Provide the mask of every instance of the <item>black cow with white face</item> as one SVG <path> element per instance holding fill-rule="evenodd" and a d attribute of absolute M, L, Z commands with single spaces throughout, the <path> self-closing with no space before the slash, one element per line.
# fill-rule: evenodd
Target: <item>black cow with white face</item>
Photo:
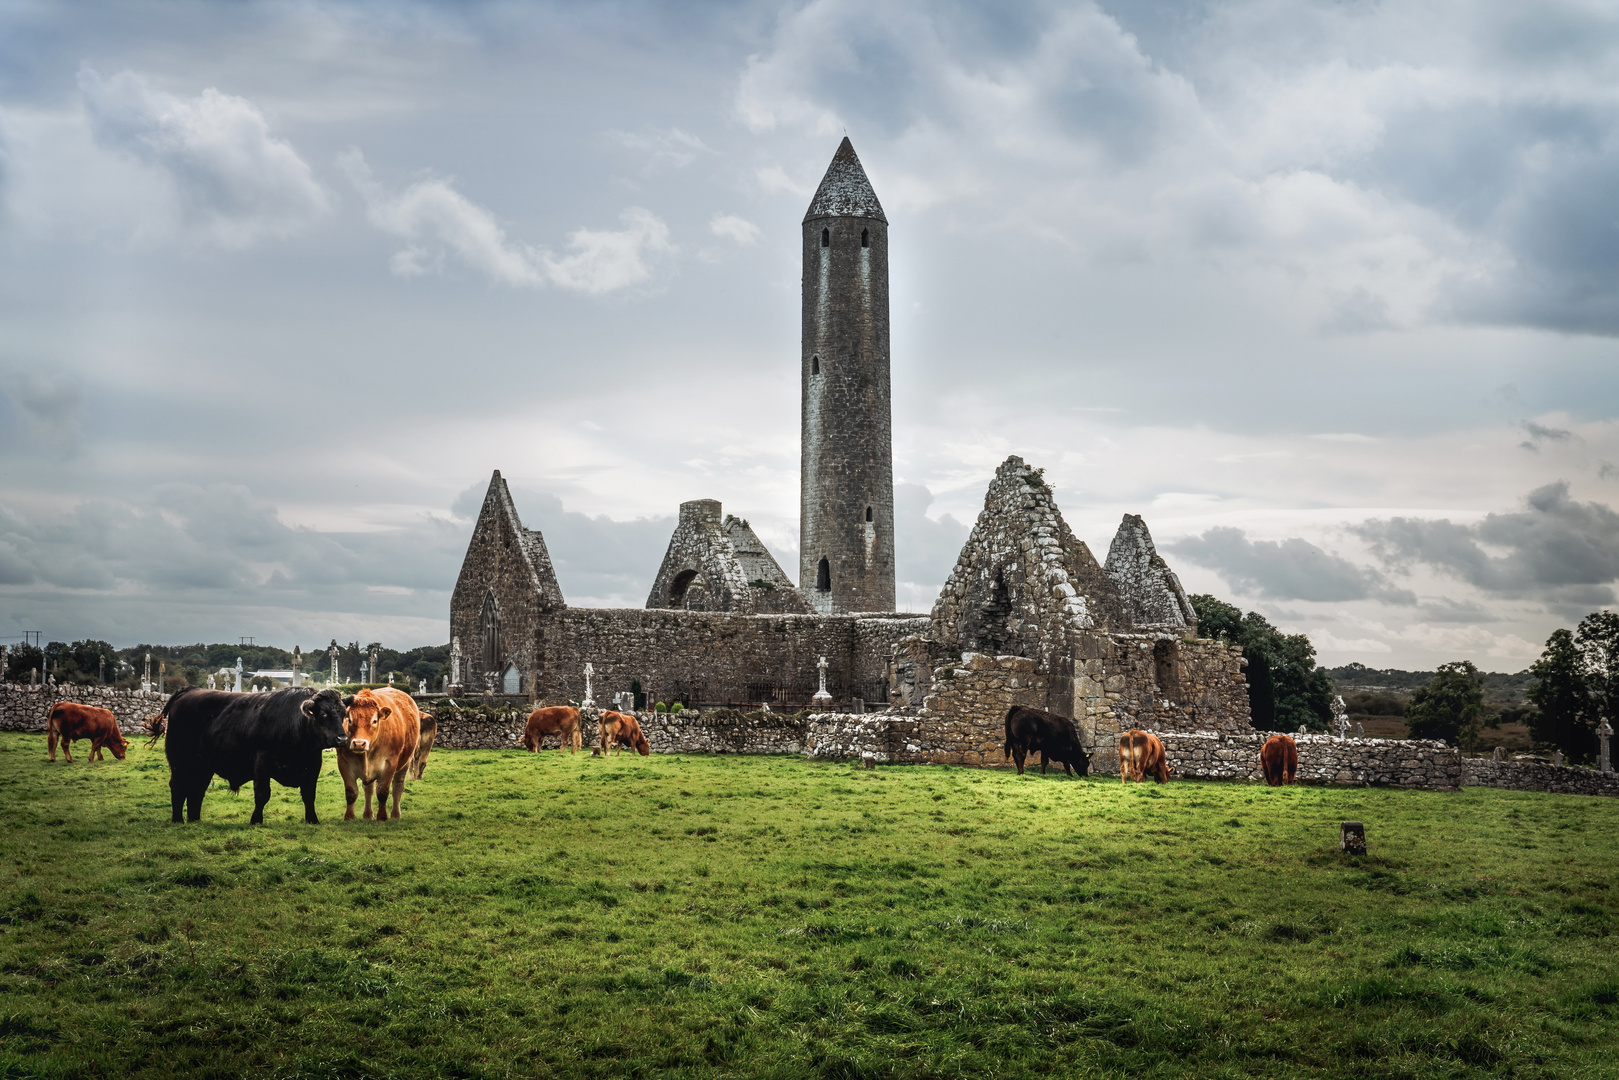
<path fill-rule="evenodd" d="M 172 822 L 182 822 L 182 806 L 189 821 L 198 821 L 205 792 L 215 774 L 225 778 L 233 792 L 252 780 L 256 804 L 250 822 L 262 823 L 272 780 L 301 790 L 307 824 L 319 823 L 313 803 L 324 750 L 347 745 L 346 712 L 336 690 L 285 689 L 266 694 L 228 693 L 189 687 L 173 695 L 148 725 L 154 739 L 167 735 L 166 754 L 170 768 Z"/>
<path fill-rule="evenodd" d="M 1062 764 L 1067 775 L 1087 776 L 1091 754 L 1083 750 L 1074 721 L 1054 713 L 1026 706 L 1017 705 L 1010 708 L 1006 717 L 1006 741 L 1003 749 L 1006 757 L 1015 759 L 1018 774 L 1022 776 L 1026 757 L 1033 752 L 1041 753 L 1041 773 L 1046 774 L 1048 761 Z"/>

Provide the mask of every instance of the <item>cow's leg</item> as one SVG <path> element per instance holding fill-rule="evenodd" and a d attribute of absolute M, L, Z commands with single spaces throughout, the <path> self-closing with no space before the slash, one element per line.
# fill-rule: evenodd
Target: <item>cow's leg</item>
<path fill-rule="evenodd" d="M 178 774 L 171 773 L 170 787 L 171 791 L 171 823 L 183 823 L 182 812 L 187 800 L 187 788 Z"/>
<path fill-rule="evenodd" d="M 47 727 L 48 760 L 53 763 L 56 761 L 56 753 L 58 741 L 58 732 L 53 728 Z"/>
<path fill-rule="evenodd" d="M 305 822 L 312 825 L 320 823 L 315 808 L 315 798 L 319 770 L 317 769 L 314 774 L 310 775 L 300 787 L 300 791 L 305 809 Z"/>
<path fill-rule="evenodd" d="M 1041 773 L 1043 776 L 1047 774 L 1047 765 L 1048 759 L 1046 751 L 1042 748 L 1041 753 Z"/>
<path fill-rule="evenodd" d="M 186 797 L 187 811 L 187 820 L 191 822 L 200 821 L 202 803 L 207 790 L 213 778 L 213 772 L 208 772 L 194 778 Z"/>
<path fill-rule="evenodd" d="M 403 791 L 405 787 L 406 774 L 404 769 L 396 768 L 393 773 L 391 785 L 392 795 L 392 806 L 389 818 L 395 820 L 401 818 L 400 810 Z"/>
<path fill-rule="evenodd" d="M 570 752 L 576 754 L 582 750 L 582 725 L 576 724 L 572 731 L 570 740 L 571 748 Z M 561 747 L 559 743 L 559 752 Z"/>
<path fill-rule="evenodd" d="M 254 797 L 254 809 L 250 819 L 250 824 L 262 824 L 264 820 L 264 810 L 270 800 L 272 792 L 270 775 L 261 768 L 255 774 L 253 783 Z"/>
<path fill-rule="evenodd" d="M 100 739 L 92 739 L 92 748 L 88 760 L 93 761 L 104 761 L 103 744 Z"/>
<path fill-rule="evenodd" d="M 363 780 L 365 802 L 364 800 L 363 820 L 373 820 L 373 811 L 372 806 L 375 783 L 374 779 L 366 776 Z"/>
<path fill-rule="evenodd" d="M 1026 749 L 1021 745 L 1014 745 L 1012 749 L 1012 754 L 1018 775 L 1023 775 L 1026 756 Z"/>
<path fill-rule="evenodd" d="M 60 737 L 60 745 L 66 762 L 73 763 L 74 760 L 71 755 L 71 747 L 72 739 L 68 736 L 64 735 Z"/>
<path fill-rule="evenodd" d="M 344 784 L 346 805 L 344 821 L 353 820 L 355 816 L 354 807 L 358 794 L 354 768 L 344 754 L 338 753 L 339 772 Z"/>

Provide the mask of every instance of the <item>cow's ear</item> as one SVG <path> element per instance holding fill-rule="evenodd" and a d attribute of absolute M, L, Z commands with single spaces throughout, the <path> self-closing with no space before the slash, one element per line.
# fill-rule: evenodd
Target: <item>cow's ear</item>
<path fill-rule="evenodd" d="M 315 703 L 315 698 L 307 698 L 300 704 L 300 710 L 305 717 L 313 718 L 314 714 L 313 707 Z"/>
<path fill-rule="evenodd" d="M 376 719 L 379 723 L 391 715 L 391 708 L 385 706 L 379 709 Z"/>
<path fill-rule="evenodd" d="M 354 694 L 341 698 L 341 703 L 345 709 L 352 708 L 355 700 Z"/>

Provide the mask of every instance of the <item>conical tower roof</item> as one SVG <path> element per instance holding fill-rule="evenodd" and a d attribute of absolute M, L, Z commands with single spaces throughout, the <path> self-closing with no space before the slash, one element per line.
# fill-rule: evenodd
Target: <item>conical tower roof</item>
<path fill-rule="evenodd" d="M 847 135 L 841 142 L 806 214 L 805 220 L 829 216 L 848 216 L 872 218 L 887 223 L 878 199 Z"/>

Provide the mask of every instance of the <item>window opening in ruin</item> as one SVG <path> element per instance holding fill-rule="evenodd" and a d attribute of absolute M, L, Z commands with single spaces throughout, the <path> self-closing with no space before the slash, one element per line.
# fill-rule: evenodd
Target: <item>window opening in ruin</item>
<path fill-rule="evenodd" d="M 816 580 L 816 590 L 823 592 L 829 592 L 831 588 L 829 560 L 823 556 L 819 561 Z"/>
<path fill-rule="evenodd" d="M 508 664 L 502 676 L 502 693 L 513 695 L 521 693 L 521 676 L 515 664 Z"/>
<path fill-rule="evenodd" d="M 692 588 L 693 582 L 697 582 L 696 596 L 702 593 L 702 583 L 698 580 L 698 570 L 688 569 L 678 574 L 673 580 L 670 586 L 669 599 L 669 606 L 675 608 L 685 608 L 689 593 L 693 592 Z"/>
<path fill-rule="evenodd" d="M 818 356 L 812 356 L 812 374 L 817 376 L 820 372 L 820 366 Z"/>
<path fill-rule="evenodd" d="M 1000 652 L 1011 636 L 1009 623 L 1013 607 L 1011 596 L 1002 571 L 997 570 L 987 598 L 979 607 L 976 632 L 969 635 L 978 651 Z"/>
<path fill-rule="evenodd" d="M 1178 642 L 1171 640 L 1159 640 L 1154 644 L 1154 675 L 1157 688 L 1162 696 L 1172 701 L 1178 700 L 1180 693 Z"/>
<path fill-rule="evenodd" d="M 480 619 L 481 654 L 483 662 L 482 671 L 488 673 L 500 670 L 501 647 L 498 608 L 492 591 L 486 591 Z"/>
<path fill-rule="evenodd" d="M 863 228 L 861 235 L 861 246 L 864 248 L 869 248 L 869 230 Z"/>
<path fill-rule="evenodd" d="M 873 508 L 869 505 L 865 510 L 865 521 L 869 523 L 873 521 Z"/>
<path fill-rule="evenodd" d="M 821 236 L 821 246 L 824 248 L 829 247 L 830 239 L 829 229 L 823 228 Z"/>

